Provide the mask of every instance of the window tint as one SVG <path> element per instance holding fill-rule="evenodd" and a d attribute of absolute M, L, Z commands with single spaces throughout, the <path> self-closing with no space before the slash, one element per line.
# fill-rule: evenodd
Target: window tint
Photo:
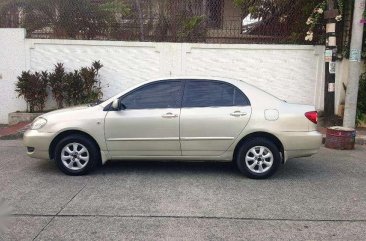
<path fill-rule="evenodd" d="M 182 89 L 182 81 L 161 81 L 161 82 L 149 84 L 138 89 L 130 93 L 122 99 L 122 103 L 126 106 L 126 109 L 142 109 L 165 108 L 180 108 L 181 97 Z"/>
<path fill-rule="evenodd" d="M 223 82 L 215 81 L 203 81 L 200 80 L 196 81 L 187 81 L 185 90 L 184 94 L 183 107 L 204 107 L 227 106 L 245 106 L 250 104 L 248 100 L 241 91 L 234 86 Z"/>

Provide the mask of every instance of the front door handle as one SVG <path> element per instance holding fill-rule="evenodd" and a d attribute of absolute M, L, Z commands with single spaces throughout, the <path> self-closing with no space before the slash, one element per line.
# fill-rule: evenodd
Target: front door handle
<path fill-rule="evenodd" d="M 162 114 L 162 118 L 166 118 L 170 119 L 173 118 L 177 118 L 178 116 L 178 114 L 174 114 L 170 112 L 167 113 L 163 115 Z"/>
<path fill-rule="evenodd" d="M 236 117 L 246 116 L 248 114 L 246 112 L 236 111 L 232 113 L 229 115 Z"/>

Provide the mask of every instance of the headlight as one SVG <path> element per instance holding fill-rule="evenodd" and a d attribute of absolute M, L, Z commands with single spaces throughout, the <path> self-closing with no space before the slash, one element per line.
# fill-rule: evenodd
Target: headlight
<path fill-rule="evenodd" d="M 30 129 L 35 130 L 39 129 L 46 125 L 47 121 L 47 120 L 41 117 L 38 117 L 38 118 L 34 120 L 30 128 Z"/>

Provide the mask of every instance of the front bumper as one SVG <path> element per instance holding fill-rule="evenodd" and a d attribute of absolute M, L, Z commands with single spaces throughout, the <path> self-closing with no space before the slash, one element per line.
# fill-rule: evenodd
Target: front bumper
<path fill-rule="evenodd" d="M 317 131 L 312 131 L 308 132 L 282 132 L 281 139 L 284 146 L 285 160 L 292 158 L 294 158 L 314 155 L 318 152 L 322 144 L 322 134 Z"/>
<path fill-rule="evenodd" d="M 49 159 L 49 148 L 51 143 L 54 138 L 55 134 L 51 133 L 41 132 L 37 130 L 29 130 L 24 133 L 23 142 L 24 144 L 27 148 L 27 155 L 33 158 L 44 159 Z"/>

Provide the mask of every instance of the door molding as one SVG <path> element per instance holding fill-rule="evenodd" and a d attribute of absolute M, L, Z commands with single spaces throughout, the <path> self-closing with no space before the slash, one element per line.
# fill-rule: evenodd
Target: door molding
<path fill-rule="evenodd" d="M 157 141 L 161 140 L 163 141 L 168 140 L 179 141 L 179 138 L 173 137 L 165 137 L 163 138 L 110 138 L 106 140 L 109 141 Z"/>

